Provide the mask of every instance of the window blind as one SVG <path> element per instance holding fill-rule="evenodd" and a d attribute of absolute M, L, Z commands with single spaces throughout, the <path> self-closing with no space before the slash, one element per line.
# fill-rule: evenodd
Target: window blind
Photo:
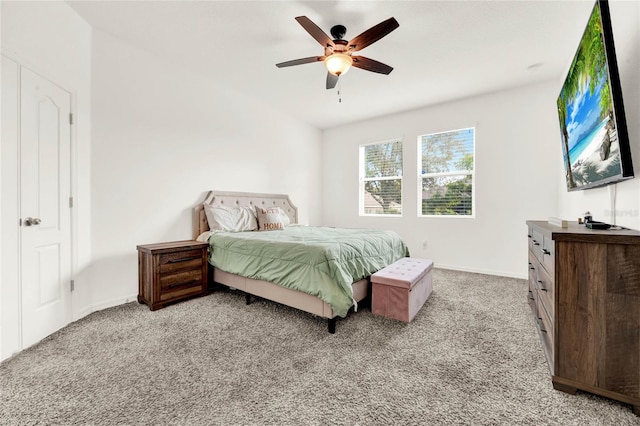
<path fill-rule="evenodd" d="M 420 206 L 422 216 L 472 216 L 474 212 L 474 179 L 475 147 L 475 128 L 457 130 L 419 136 L 420 165 L 421 169 Z"/>
<path fill-rule="evenodd" d="M 402 141 L 393 141 L 360 146 L 360 153 L 360 176 L 360 215 L 402 215 L 402 178 L 403 172 Z"/>

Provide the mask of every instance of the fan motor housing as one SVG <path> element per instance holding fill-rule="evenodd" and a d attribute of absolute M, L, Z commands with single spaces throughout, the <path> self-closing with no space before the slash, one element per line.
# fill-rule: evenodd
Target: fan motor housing
<path fill-rule="evenodd" d="M 330 46 L 325 47 L 325 56 L 328 56 L 334 53 L 347 53 L 348 49 L 348 42 L 345 40 L 339 39 L 335 39 L 337 40 L 333 40 L 334 45 L 336 45 L 332 47 Z"/>

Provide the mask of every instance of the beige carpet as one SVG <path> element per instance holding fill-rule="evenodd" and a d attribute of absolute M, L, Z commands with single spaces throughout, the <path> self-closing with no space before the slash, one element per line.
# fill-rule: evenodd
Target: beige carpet
<path fill-rule="evenodd" d="M 161 424 L 190 425 L 431 425 L 435 424 L 616 425 L 640 424 L 627 405 L 580 392 L 574 396 L 554 391 L 526 300 L 526 281 L 437 269 L 434 273 L 434 293 L 410 325 L 372 315 L 367 308 L 338 321 L 336 335 L 327 334 L 326 321 L 261 299 L 246 307 L 242 293 L 219 292 L 152 312 L 145 306 L 132 303 L 98 312 L 72 324 L 24 352 L 0 364 L 0 424 L 19 425 L 152 425 Z"/>

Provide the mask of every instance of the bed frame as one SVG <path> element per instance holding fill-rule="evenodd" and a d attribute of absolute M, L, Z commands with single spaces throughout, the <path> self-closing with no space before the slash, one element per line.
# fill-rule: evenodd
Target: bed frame
<path fill-rule="evenodd" d="M 253 295 L 277 302 L 327 319 L 329 333 L 335 333 L 336 315 L 328 304 L 317 297 L 281 286 L 270 282 L 248 278 L 225 272 L 209 264 L 211 278 L 213 282 L 244 291 L 246 295 L 246 303 L 249 304 Z M 209 191 L 202 203 L 193 208 L 193 238 L 195 239 L 204 232 L 210 231 L 204 210 L 204 204 L 244 207 L 249 206 L 280 207 L 288 216 L 292 224 L 298 224 L 298 214 L 297 209 L 291 202 L 288 196 L 283 194 L 270 194 L 235 192 L 216 191 Z M 369 295 L 369 278 L 352 283 L 354 298 L 358 303 Z"/>

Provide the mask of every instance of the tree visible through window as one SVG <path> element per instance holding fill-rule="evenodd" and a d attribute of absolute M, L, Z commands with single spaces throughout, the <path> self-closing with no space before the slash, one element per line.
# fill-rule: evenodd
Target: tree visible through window
<path fill-rule="evenodd" d="M 360 146 L 360 215 L 402 215 L 402 174 L 403 170 L 402 147 L 402 141 L 394 141 Z"/>
<path fill-rule="evenodd" d="M 421 216 L 474 216 L 474 170 L 475 128 L 468 128 L 459 130 L 419 136 L 419 166 L 421 182 L 420 188 Z"/>

